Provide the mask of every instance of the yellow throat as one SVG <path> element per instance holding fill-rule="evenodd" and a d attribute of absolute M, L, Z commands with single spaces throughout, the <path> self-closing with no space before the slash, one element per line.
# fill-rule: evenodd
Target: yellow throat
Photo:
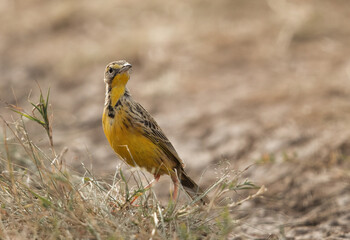
<path fill-rule="evenodd" d="M 121 74 L 117 74 L 115 78 L 113 80 L 111 84 L 107 84 L 106 87 L 106 101 L 110 100 L 110 105 L 113 106 L 115 106 L 117 102 L 120 98 L 125 92 L 126 85 L 130 77 L 129 73 L 127 72 L 125 72 Z"/>

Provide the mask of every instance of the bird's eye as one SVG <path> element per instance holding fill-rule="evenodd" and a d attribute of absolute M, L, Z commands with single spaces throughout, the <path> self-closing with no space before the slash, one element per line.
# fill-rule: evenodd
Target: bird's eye
<path fill-rule="evenodd" d="M 111 73 L 113 72 L 113 68 L 109 68 L 108 72 Z"/>

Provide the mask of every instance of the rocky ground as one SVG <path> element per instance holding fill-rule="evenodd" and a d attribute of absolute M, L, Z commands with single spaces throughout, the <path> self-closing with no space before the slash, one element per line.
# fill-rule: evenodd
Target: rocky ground
<path fill-rule="evenodd" d="M 208 186 L 219 177 L 219 168 L 225 166 L 235 170 L 242 170 L 250 166 L 242 175 L 259 185 L 265 185 L 268 190 L 263 197 L 245 203 L 234 215 L 242 224 L 234 237 L 264 239 L 343 239 L 350 238 L 350 130 L 349 126 L 350 110 L 350 30 L 347 24 L 347 17 L 350 13 L 350 5 L 347 0 L 289 1 L 278 0 L 256 1 L 237 0 L 164 2 L 159 0 L 106 1 L 102 4 L 98 1 L 69 1 L 53 2 L 38 0 L 25 2 L 8 0 L 0 2 L 0 44 L 1 100 L 30 109 L 27 99 L 32 88 L 32 100 L 38 95 L 36 80 L 44 91 L 51 87 L 51 100 L 54 117 L 54 141 L 58 152 L 68 146 L 65 161 L 82 172 L 81 162 L 100 176 L 112 174 L 119 163 L 104 137 L 101 126 L 101 116 L 104 99 L 103 69 L 112 60 L 125 59 L 134 66 L 129 86 L 132 94 L 154 116 L 184 160 L 189 173 L 203 185 Z M 42 144 L 46 144 L 46 139 L 33 128 L 32 132 Z M 2 102 L 1 115 L 10 120 L 10 113 Z M 157 190 L 168 184 L 168 180 L 162 180 Z"/>

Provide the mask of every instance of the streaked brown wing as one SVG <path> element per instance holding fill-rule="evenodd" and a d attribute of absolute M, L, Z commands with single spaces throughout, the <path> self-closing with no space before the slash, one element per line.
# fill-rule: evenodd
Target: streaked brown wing
<path fill-rule="evenodd" d="M 135 102 L 135 108 L 136 110 L 139 114 L 138 122 L 135 124 L 140 126 L 144 131 L 143 135 L 149 139 L 163 151 L 169 159 L 175 161 L 176 165 L 180 165 L 182 168 L 184 165 L 182 161 L 178 155 L 175 149 L 171 143 L 165 135 L 157 123 L 149 113 L 139 104 Z"/>

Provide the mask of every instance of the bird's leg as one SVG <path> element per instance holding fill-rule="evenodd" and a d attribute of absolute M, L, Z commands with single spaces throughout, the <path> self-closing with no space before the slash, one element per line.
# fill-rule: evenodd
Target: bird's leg
<path fill-rule="evenodd" d="M 178 196 L 179 184 L 179 180 L 177 176 L 176 172 L 173 174 L 171 174 L 171 178 L 173 182 L 174 186 L 173 196 L 172 197 L 175 203 L 176 201 Z"/>
<path fill-rule="evenodd" d="M 154 175 L 154 179 L 143 189 L 146 190 L 150 188 L 151 188 L 151 186 L 159 181 L 160 175 Z"/>
<path fill-rule="evenodd" d="M 160 175 L 154 175 L 154 179 L 145 187 L 144 186 L 144 190 L 147 190 L 152 187 L 152 185 L 158 182 L 160 177 Z M 131 202 L 132 205 L 136 199 L 144 193 L 139 193 L 137 194 L 136 195 Z"/>

